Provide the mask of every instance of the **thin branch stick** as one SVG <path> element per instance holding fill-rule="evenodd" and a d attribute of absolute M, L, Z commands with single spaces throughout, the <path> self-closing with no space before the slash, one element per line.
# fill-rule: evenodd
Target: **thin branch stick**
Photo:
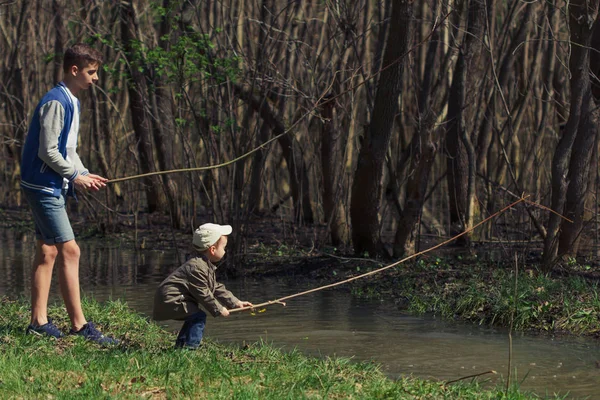
<path fill-rule="evenodd" d="M 518 283 L 518 260 L 516 252 L 515 255 L 515 270 L 513 307 L 511 311 L 509 331 L 508 333 L 509 341 L 508 369 L 507 375 L 506 390 L 507 395 L 510 387 L 511 374 L 512 364 L 513 347 L 512 338 L 512 334 L 514 323 L 514 316 L 516 311 L 517 305 Z"/>
<path fill-rule="evenodd" d="M 571 223 L 575 222 L 574 221 L 569 219 L 557 212 L 546 206 L 528 200 L 524 200 L 525 203 L 541 208 L 550 212 L 567 221 Z"/>
<path fill-rule="evenodd" d="M 425 250 L 406 257 L 398 261 L 383 267 L 345 280 L 309 290 L 280 298 L 278 299 L 246 307 L 231 309 L 229 311 L 230 313 L 243 311 L 266 306 L 278 303 L 283 303 L 284 300 L 288 300 L 297 297 L 334 287 L 378 273 L 394 267 L 407 261 L 434 250 L 445 245 L 470 232 L 525 200 L 527 196 L 521 198 L 498 211 L 467 230 L 447 240 Z"/>
<path fill-rule="evenodd" d="M 557 212 L 548 207 L 530 200 L 524 200 L 525 203 L 535 206 L 548 211 L 569 222 L 573 223 L 573 221 L 569 219 Z M 479 173 L 479 177 L 485 180 L 489 183 L 495 186 L 509 195 L 516 198 L 520 198 L 520 196 L 514 193 L 505 187 L 495 182 L 480 174 Z"/>
<path fill-rule="evenodd" d="M 446 385 L 460 381 L 465 379 L 477 377 L 488 374 L 497 374 L 497 372 L 493 370 L 489 370 L 489 371 L 484 372 L 467 376 L 463 377 L 453 380 L 449 381 L 445 383 Z"/>

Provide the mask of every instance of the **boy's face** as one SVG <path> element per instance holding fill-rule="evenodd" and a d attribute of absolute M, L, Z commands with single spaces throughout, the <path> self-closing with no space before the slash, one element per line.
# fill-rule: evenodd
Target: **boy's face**
<path fill-rule="evenodd" d="M 209 253 L 210 257 L 209 258 L 211 262 L 215 262 L 220 261 L 223 257 L 225 253 L 225 248 L 227 244 L 228 238 L 227 240 L 227 236 L 221 236 L 219 240 L 212 246 L 209 249 Z"/>
<path fill-rule="evenodd" d="M 93 63 L 81 68 L 79 68 L 75 65 L 71 67 L 70 73 L 76 86 L 80 90 L 84 90 L 90 88 L 94 84 L 98 83 L 98 72 L 99 66 L 97 63 Z"/>

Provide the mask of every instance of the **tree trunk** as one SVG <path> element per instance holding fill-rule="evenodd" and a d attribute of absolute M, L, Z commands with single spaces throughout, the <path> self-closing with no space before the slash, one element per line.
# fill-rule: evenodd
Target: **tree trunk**
<path fill-rule="evenodd" d="M 516 59 L 514 53 L 517 47 L 522 45 L 526 40 L 529 23 L 532 13 L 533 3 L 528 3 L 522 18 L 519 22 L 517 30 L 511 40 L 507 50 L 498 70 L 498 81 L 497 85 L 494 83 L 491 89 L 491 94 L 487 103 L 481 126 L 479 130 L 477 144 L 477 172 L 485 176 L 485 171 L 488 149 L 491 143 L 493 121 L 496 116 L 497 108 L 496 106 L 498 97 L 501 93 L 505 91 L 510 77 L 514 71 L 513 66 Z M 490 58 L 489 62 L 495 62 L 494 58 Z"/>
<path fill-rule="evenodd" d="M 139 56 L 133 46 L 134 41 L 139 40 L 136 11 L 131 1 L 123 1 L 120 6 L 122 27 L 121 32 L 126 54 L 129 61 L 129 71 L 131 78 L 127 84 L 130 100 L 130 110 L 139 158 L 139 166 L 143 174 L 155 171 L 153 156 L 151 130 L 152 132 L 152 122 L 149 115 L 150 107 L 147 98 L 148 91 L 145 77 L 140 69 L 146 67 L 138 62 Z M 160 181 L 157 177 L 149 177 L 143 179 L 147 201 L 149 213 L 162 210 L 161 194 L 159 189 Z"/>
<path fill-rule="evenodd" d="M 27 43 L 24 43 L 30 36 L 24 33 L 30 22 L 30 2 L 23 1 L 19 14 L 18 21 L 15 30 L 15 44 L 9 56 L 2 75 L 3 81 L 9 83 L 2 89 L 6 88 L 6 108 L 16 129 L 14 129 L 14 140 L 10 141 L 5 141 L 5 147 L 9 157 L 15 160 L 15 166 L 11 178 L 11 185 L 15 190 L 15 203 L 21 206 L 21 191 L 19 187 L 20 172 L 20 168 L 22 156 L 22 144 L 24 144 L 27 127 L 27 112 L 25 106 L 28 92 L 23 78 L 24 70 L 19 59 L 19 55 L 20 49 Z"/>
<path fill-rule="evenodd" d="M 478 0 L 470 0 L 468 6 L 467 32 L 457 61 L 449 97 L 448 116 L 449 123 L 446 138 L 449 203 L 449 208 L 451 235 L 455 235 L 468 229 L 473 225 L 474 179 L 476 170 L 475 159 L 475 152 L 468 131 L 467 123 L 469 119 L 467 106 L 471 106 L 474 102 L 474 89 L 478 75 L 476 71 L 477 56 L 481 47 L 479 37 L 482 37 L 482 23 L 486 17 L 483 3 Z M 470 245 L 470 235 L 464 235 L 456 241 L 458 245 Z"/>
<path fill-rule="evenodd" d="M 414 134 L 421 136 L 412 140 L 415 144 L 410 166 L 410 172 L 406 186 L 406 194 L 404 204 L 395 237 L 394 244 L 394 257 L 399 257 L 414 254 L 415 250 L 416 228 L 418 227 L 420 216 L 422 211 L 429 180 L 430 173 L 437 153 L 437 146 L 433 140 L 433 136 L 434 130 L 433 126 L 427 126 L 425 132 L 418 132 Z"/>
<path fill-rule="evenodd" d="M 252 159 L 250 192 L 248 202 L 248 211 L 251 213 L 260 213 L 261 209 L 261 197 L 263 185 L 262 181 L 267 157 L 267 149 L 261 149 L 255 153 Z M 256 62 L 255 74 L 264 79 L 267 46 L 257 46 L 254 53 L 255 62 Z M 261 125 L 258 129 L 258 144 L 265 143 L 269 138 L 269 125 L 264 121 L 260 122 L 256 122 Z M 268 17 L 268 12 L 272 7 L 267 0 L 262 0 L 259 9 L 260 21 L 266 24 Z M 258 29 L 258 43 L 266 43 L 268 35 L 266 29 Z M 268 26 L 272 26 L 271 22 Z"/>
<path fill-rule="evenodd" d="M 394 240 L 393 255 L 397 257 L 414 254 L 415 248 L 417 228 L 420 221 L 423 208 L 431 170 L 433 166 L 437 152 L 437 145 L 434 140 L 435 124 L 442 110 L 442 106 L 445 96 L 444 91 L 432 92 L 435 58 L 437 53 L 440 36 L 439 31 L 435 31 L 429 44 L 423 64 L 428 66 L 423 72 L 423 76 L 419 99 L 420 118 L 409 147 L 410 161 L 408 168 L 405 201 L 400 210 L 400 217 Z M 441 2 L 436 10 L 438 18 L 441 11 Z M 401 184 L 397 181 L 396 186 Z"/>
<path fill-rule="evenodd" d="M 310 203 L 310 194 L 306 167 L 302 157 L 302 153 L 296 140 L 288 135 L 284 135 L 279 138 L 279 143 L 289 171 L 292 196 L 294 201 L 295 217 L 296 221 L 302 220 L 308 223 L 312 223 L 313 219 L 313 215 Z M 254 109 L 269 126 L 275 135 L 279 135 L 285 131 L 285 125 L 274 112 L 266 101 L 260 99 L 253 95 L 247 90 L 238 85 L 234 85 L 234 92 Z"/>
<path fill-rule="evenodd" d="M 565 217 L 571 219 L 573 223 L 562 220 L 559 238 L 558 256 L 576 256 L 584 220 L 584 208 L 588 194 L 588 187 L 591 158 L 598 133 L 598 112 L 591 95 L 591 86 L 583 101 L 581 118 L 572 151 L 568 174 L 568 187 L 564 212 Z"/>
<path fill-rule="evenodd" d="M 594 109 L 592 102 L 591 84 L 589 78 L 590 56 L 590 47 L 592 35 L 592 21 L 595 21 L 598 13 L 598 3 L 583 0 L 569 2 L 569 23 L 571 40 L 574 44 L 571 48 L 569 67 L 571 74 L 571 86 L 570 113 L 562 136 L 555 151 L 552 163 L 552 199 L 551 208 L 556 212 L 574 220 L 574 226 L 567 227 L 566 222 L 561 222 L 561 218 L 552 212 L 549 217 L 546 239 L 544 243 L 544 269 L 550 270 L 558 258 L 569 253 L 580 232 L 583 214 L 582 209 L 585 198 L 583 190 L 586 186 L 588 169 L 585 165 L 591 153 L 591 147 L 583 148 L 587 143 L 593 143 L 592 137 L 597 133 L 597 113 Z M 576 199 L 577 194 L 582 197 Z M 563 232 L 559 233 L 562 227 Z"/>
<path fill-rule="evenodd" d="M 553 0 L 549 5 L 547 32 L 548 41 L 545 53 L 547 62 L 543 62 L 544 66 L 543 71 L 543 88 L 541 99 L 541 107 L 539 120 L 538 120 L 533 142 L 527 154 L 523 163 L 523 172 L 520 176 L 520 187 L 526 188 L 536 184 L 539 180 L 536 176 L 537 171 L 536 167 L 539 160 L 539 155 L 546 129 L 548 125 L 552 127 L 556 126 L 555 115 L 555 106 L 553 100 L 555 96 L 553 85 L 555 71 L 557 48 L 557 41 L 553 39 L 554 32 L 557 32 L 559 28 L 558 10 Z M 536 190 L 533 194 L 537 194 Z"/>
<path fill-rule="evenodd" d="M 332 243 L 334 246 L 347 245 L 349 242 L 349 228 L 345 210 L 345 203 L 342 198 L 344 169 L 343 155 L 344 143 L 342 143 L 342 134 L 335 128 L 334 117 L 335 100 L 325 102 L 322 107 L 321 115 L 323 119 L 321 141 L 321 160 L 323 184 L 323 204 L 325 220 L 328 224 L 330 230 Z"/>
<path fill-rule="evenodd" d="M 390 21 L 390 30 L 384 54 L 383 67 L 379 79 L 371 122 L 366 132 L 360 151 L 352 189 L 351 210 L 352 240 L 356 254 L 361 254 L 365 251 L 372 255 L 384 253 L 380 241 L 380 230 L 379 211 L 382 195 L 382 177 L 385 158 L 390 142 L 395 117 L 398 111 L 398 100 L 402 87 L 402 77 L 411 34 L 412 12 L 412 1 L 406 0 L 398 0 L 393 2 Z"/>
<path fill-rule="evenodd" d="M 154 139 L 157 149 L 157 157 L 160 170 L 170 170 L 174 169 L 172 154 L 172 144 L 175 133 L 174 117 L 173 112 L 173 100 L 169 90 L 166 80 L 160 72 L 155 70 L 153 82 L 149 93 L 152 103 L 153 113 L 151 113 Z M 183 218 L 177 197 L 177 185 L 170 175 L 162 174 L 161 179 L 170 212 L 172 226 L 177 229 L 183 227 Z M 171 21 L 168 13 L 162 17 L 159 32 L 159 45 L 167 52 L 170 48 L 170 42 L 166 38 L 171 30 Z M 171 0 L 164 0 L 163 7 L 168 10 L 171 6 Z"/>
<path fill-rule="evenodd" d="M 261 196 L 263 184 L 262 185 L 263 174 L 265 167 L 267 149 L 261 149 L 255 153 L 252 160 L 250 192 L 248 202 L 248 211 L 251 213 L 261 213 Z M 259 143 L 265 143 L 269 138 L 269 127 L 266 122 L 262 122 L 259 129 Z"/>
<path fill-rule="evenodd" d="M 53 65 L 54 67 L 54 83 L 56 84 L 62 80 L 63 76 L 63 62 L 64 45 L 67 39 L 67 36 L 63 18 L 64 14 L 64 6 L 62 0 L 53 0 L 52 5 L 52 10 L 54 14 L 54 24 L 56 35 L 55 40 Z"/>

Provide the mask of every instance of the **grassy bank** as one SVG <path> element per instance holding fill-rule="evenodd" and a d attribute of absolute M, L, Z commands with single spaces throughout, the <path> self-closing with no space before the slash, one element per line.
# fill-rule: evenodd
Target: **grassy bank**
<path fill-rule="evenodd" d="M 492 265 L 437 258 L 401 265 L 393 272 L 383 277 L 375 277 L 352 285 L 352 290 L 357 296 L 393 299 L 403 308 L 411 312 L 436 314 L 445 318 L 456 318 L 484 324 L 508 327 L 513 317 L 515 330 L 600 336 L 600 294 L 597 281 L 574 275 L 543 274 L 532 268 L 521 266 L 517 278 L 516 297 L 514 265 L 509 263 Z"/>
<path fill-rule="evenodd" d="M 350 362 L 346 359 L 320 359 L 307 357 L 297 352 L 282 352 L 266 344 L 254 344 L 241 348 L 222 345 L 208 341 L 199 351 L 173 350 L 174 334 L 164 331 L 161 327 L 130 311 L 124 303 L 112 302 L 102 305 L 87 301 L 85 306 L 88 317 L 101 325 L 104 330 L 122 339 L 123 345 L 113 348 L 102 348 L 79 338 L 71 337 L 57 341 L 23 334 L 23 328 L 27 325 L 29 312 L 27 303 L 0 299 L 0 398 L 120 398 L 182 398 L 239 399 L 364 398 L 407 399 L 418 398 L 447 399 L 527 399 L 536 397 L 513 390 L 506 396 L 502 389 L 483 389 L 477 382 L 448 384 L 405 377 L 399 380 L 389 380 L 374 364 Z M 66 314 L 65 310 L 54 307 L 49 312 L 59 327 L 66 331 L 67 321 L 58 317 Z"/>

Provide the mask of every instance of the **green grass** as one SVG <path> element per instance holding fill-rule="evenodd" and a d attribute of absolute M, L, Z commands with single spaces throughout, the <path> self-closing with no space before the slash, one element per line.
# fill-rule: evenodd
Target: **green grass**
<path fill-rule="evenodd" d="M 225 346 L 208 340 L 199 351 L 175 350 L 173 346 L 175 336 L 130 310 L 122 302 L 109 302 L 102 305 L 92 301 L 83 302 L 87 315 L 106 331 L 123 340 L 123 345 L 111 348 L 103 348 L 77 337 L 68 337 L 59 341 L 23 334 L 23 328 L 28 324 L 29 310 L 28 302 L 0 299 L 0 398 L 38 398 L 69 399 L 79 398 L 108 399 L 169 398 L 232 399 L 443 399 L 526 399 L 538 397 L 513 389 L 506 395 L 502 389 L 483 388 L 476 382 L 450 384 L 407 377 L 397 380 L 388 379 L 373 363 L 355 363 L 343 358 L 310 358 L 297 351 L 283 352 L 262 342 L 243 347 Z M 50 314 L 61 329 L 67 330 L 66 311 L 61 307 L 50 308 Z"/>
<path fill-rule="evenodd" d="M 577 276 L 557 277 L 540 273 L 535 269 L 520 270 L 517 281 L 516 309 L 515 305 L 515 278 L 512 266 L 493 266 L 476 264 L 460 265 L 447 263 L 438 258 L 433 261 L 402 265 L 386 279 L 374 279 L 356 284 L 352 291 L 359 296 L 369 297 L 369 293 L 378 293 L 398 299 L 405 299 L 404 306 L 408 311 L 419 313 L 432 313 L 447 318 L 457 318 L 481 324 L 509 327 L 514 309 L 514 329 L 521 331 L 531 331 L 574 334 L 596 336 L 600 334 L 600 300 L 598 284 Z"/>

